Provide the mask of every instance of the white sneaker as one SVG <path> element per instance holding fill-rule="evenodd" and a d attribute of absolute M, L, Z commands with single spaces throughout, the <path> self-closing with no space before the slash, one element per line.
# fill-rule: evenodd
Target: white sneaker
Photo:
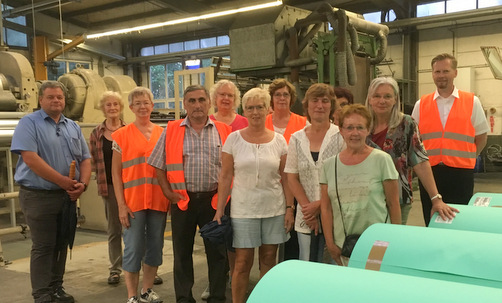
<path fill-rule="evenodd" d="M 132 296 L 134 297 L 130 297 L 127 301 L 126 303 L 139 303 L 139 302 L 136 296 Z"/>
<path fill-rule="evenodd" d="M 210 295 L 209 286 L 209 284 L 201 295 L 201 299 L 203 300 L 207 300 Z"/>
<path fill-rule="evenodd" d="M 162 303 L 163 301 L 157 293 L 150 288 L 149 287 L 145 293 L 141 293 L 139 300 L 140 302 L 151 303 Z M 143 292 L 143 289 L 140 291 Z"/>

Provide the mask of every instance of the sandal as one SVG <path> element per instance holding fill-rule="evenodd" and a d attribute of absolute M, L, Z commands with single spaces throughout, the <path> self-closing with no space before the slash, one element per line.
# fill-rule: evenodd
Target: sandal
<path fill-rule="evenodd" d="M 110 274 L 108 278 L 108 284 L 113 285 L 118 284 L 120 281 L 120 274 L 118 273 L 110 273 Z"/>

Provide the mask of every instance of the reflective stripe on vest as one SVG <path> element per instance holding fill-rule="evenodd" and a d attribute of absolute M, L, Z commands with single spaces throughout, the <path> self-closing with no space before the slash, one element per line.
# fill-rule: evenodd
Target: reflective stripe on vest
<path fill-rule="evenodd" d="M 165 163 L 167 178 L 173 191 L 181 194 L 186 199 L 176 202 L 179 209 L 184 211 L 188 208 L 188 204 L 190 200 L 187 193 L 184 173 L 183 158 L 183 144 L 185 131 L 185 127 L 180 126 L 183 120 L 183 119 L 169 122 L 166 128 L 166 144 L 165 148 L 166 156 L 166 165 Z M 221 141 L 223 145 L 231 131 L 231 127 L 223 123 L 217 121 L 213 121 L 220 136 Z M 211 200 L 212 208 L 217 209 L 217 202 L 218 196 L 216 193 Z"/>
<path fill-rule="evenodd" d="M 134 212 L 146 209 L 167 212 L 168 202 L 164 196 L 157 180 L 155 168 L 147 164 L 146 161 L 162 132 L 161 126 L 155 126 L 151 134 L 150 140 L 146 140 L 134 124 L 130 124 L 118 130 L 112 134 L 113 139 L 118 143 L 122 150 L 121 159 L 122 157 L 122 178 L 124 198 L 128 207 Z"/>
<path fill-rule="evenodd" d="M 475 131 L 471 121 L 474 94 L 465 92 L 459 91 L 459 98 L 455 99 L 444 128 L 442 126 L 436 101 L 434 99 L 434 93 L 422 97 L 420 103 L 420 115 L 419 128 L 422 140 L 432 166 L 442 163 L 451 167 L 472 169 L 475 165 L 476 159 Z"/>

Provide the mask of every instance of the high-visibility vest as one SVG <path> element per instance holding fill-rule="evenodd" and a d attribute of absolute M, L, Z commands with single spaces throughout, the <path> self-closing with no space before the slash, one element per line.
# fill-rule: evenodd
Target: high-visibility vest
<path fill-rule="evenodd" d="M 423 143 L 428 155 L 431 166 L 437 165 L 441 163 L 451 167 L 459 168 L 474 169 L 476 158 L 475 131 L 471 118 L 474 101 L 474 94 L 472 93 L 459 91 L 459 98 L 456 98 L 447 119 L 444 129 L 442 125 L 437 105 L 434 99 L 434 93 L 422 97 L 420 101 L 420 110 L 419 129 Z"/>
<path fill-rule="evenodd" d="M 297 131 L 300 130 L 305 127 L 307 119 L 303 116 L 298 115 L 294 113 L 291 113 L 290 118 L 286 127 L 285 132 L 283 135 L 286 140 L 286 141 L 289 145 L 289 141 L 292 134 Z M 274 127 L 272 119 L 273 114 L 269 114 L 266 118 L 266 124 L 265 124 L 267 129 L 274 131 Z"/>
<path fill-rule="evenodd" d="M 124 197 L 127 205 L 133 212 L 148 209 L 165 212 L 168 210 L 168 201 L 164 195 L 156 177 L 156 172 L 155 168 L 147 164 L 147 159 L 150 155 L 163 131 L 162 127 L 155 125 L 153 129 L 149 140 L 148 141 L 135 125 L 131 123 L 119 129 L 112 134 L 112 138 L 120 147 L 122 151 L 122 177 Z"/>
<path fill-rule="evenodd" d="M 166 127 L 166 144 L 165 148 L 166 154 L 166 166 L 167 178 L 173 191 L 179 193 L 186 198 L 177 202 L 179 209 L 184 211 L 188 208 L 189 198 L 187 193 L 184 173 L 183 158 L 183 144 L 185 132 L 185 127 L 181 127 L 180 124 L 182 123 L 183 119 L 169 122 Z M 220 136 L 222 146 L 231 132 L 231 127 L 219 121 L 213 121 Z M 218 196 L 216 193 L 211 200 L 212 208 L 217 209 Z"/>

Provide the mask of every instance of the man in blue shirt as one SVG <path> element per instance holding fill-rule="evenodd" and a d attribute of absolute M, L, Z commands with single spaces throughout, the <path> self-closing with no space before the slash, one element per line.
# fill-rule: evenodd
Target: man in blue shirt
<path fill-rule="evenodd" d="M 11 151 L 20 155 L 16 168 L 15 181 L 20 185 L 19 196 L 20 205 L 31 231 L 32 245 L 30 264 L 30 273 L 34 302 L 74 302 L 74 297 L 66 293 L 62 285 L 68 244 L 72 242 L 76 221 L 75 202 L 85 190 L 90 179 L 91 169 L 90 153 L 80 128 L 75 122 L 65 117 L 62 113 L 65 106 L 65 98 L 62 85 L 54 81 L 47 81 L 42 84 L 39 91 L 39 104 L 41 109 L 22 118 L 17 125 L 12 140 Z M 69 176 L 72 160 L 76 163 L 75 176 L 73 180 Z"/>

